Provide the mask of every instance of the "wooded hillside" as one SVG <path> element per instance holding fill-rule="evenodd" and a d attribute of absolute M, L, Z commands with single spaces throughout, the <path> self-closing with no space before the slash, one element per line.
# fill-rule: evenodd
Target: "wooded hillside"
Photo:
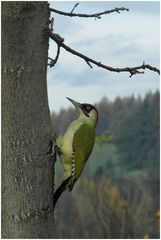
<path fill-rule="evenodd" d="M 60 217 L 56 218 L 57 227 L 57 237 L 80 238 L 145 238 L 143 237 L 155 238 L 159 238 L 159 224 L 158 220 L 159 208 L 159 124 L 159 104 L 160 94 L 158 91 L 154 93 L 147 93 L 144 98 L 131 96 L 123 98 L 118 97 L 113 102 L 103 97 L 100 103 L 96 103 L 99 113 L 99 121 L 97 129 L 97 135 L 95 147 L 82 175 L 78 181 L 72 193 L 65 193 L 58 204 L 55 215 Z M 72 107 L 67 110 L 62 109 L 59 114 L 52 113 L 53 125 L 53 131 L 59 134 L 63 134 L 69 123 L 76 117 L 76 112 Z M 57 177 L 57 182 L 63 177 L 59 165 L 56 171 Z"/>

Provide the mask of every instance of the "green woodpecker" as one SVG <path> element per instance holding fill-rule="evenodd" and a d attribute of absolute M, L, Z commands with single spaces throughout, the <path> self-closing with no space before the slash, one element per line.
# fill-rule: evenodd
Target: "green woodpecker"
<path fill-rule="evenodd" d="M 60 148 L 59 150 L 61 162 L 64 172 L 64 180 L 55 193 L 53 197 L 53 202 L 54 208 L 56 203 L 63 191 L 67 189 L 70 191 L 72 190 L 75 183 L 81 174 L 88 159 L 92 151 L 94 145 L 95 139 L 95 129 L 97 124 L 98 118 L 98 111 L 93 105 L 85 103 L 79 103 L 69 98 L 67 98 L 75 107 L 79 113 L 79 117 L 69 125 L 69 126 L 61 140 L 58 147 Z"/>

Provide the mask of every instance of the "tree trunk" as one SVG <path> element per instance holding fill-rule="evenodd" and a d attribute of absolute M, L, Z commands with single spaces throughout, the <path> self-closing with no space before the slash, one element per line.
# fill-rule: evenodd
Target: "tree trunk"
<path fill-rule="evenodd" d="M 48 37 L 44 31 L 48 26 L 48 21 L 49 15 L 47 2 L 23 2 L 23 1 L 2 2 L 2 238 L 54 238 L 53 214 L 52 205 L 53 177 L 53 164 L 47 155 L 47 147 L 51 132 L 51 124 L 47 96 L 47 88 L 46 73 L 47 67 Z"/>

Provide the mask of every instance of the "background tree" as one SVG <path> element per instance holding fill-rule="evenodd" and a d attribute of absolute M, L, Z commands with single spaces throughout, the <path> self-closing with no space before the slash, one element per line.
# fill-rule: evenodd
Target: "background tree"
<path fill-rule="evenodd" d="M 127 238 L 143 238 L 144 235 L 150 238 L 159 238 L 159 233 L 158 220 L 156 218 L 160 204 L 159 197 L 160 192 L 159 187 L 160 183 L 159 158 L 159 128 L 160 94 L 158 90 L 154 93 L 148 93 L 142 98 L 133 96 L 116 99 L 112 102 L 104 98 L 96 105 L 102 116 L 107 116 L 99 119 L 101 127 L 97 129 L 97 135 L 94 149 L 81 177 L 78 181 L 71 194 L 66 193 L 59 201 L 56 209 L 58 236 L 64 238 Z M 63 113 L 55 114 L 55 118 L 57 122 L 67 115 L 68 109 Z M 56 169 L 56 177 L 59 178 L 61 172 L 59 168 Z M 58 126 L 54 124 L 54 128 L 59 134 L 59 130 Z M 64 220 L 68 218 L 68 223 Z M 110 112 L 110 115 L 106 114 Z"/>

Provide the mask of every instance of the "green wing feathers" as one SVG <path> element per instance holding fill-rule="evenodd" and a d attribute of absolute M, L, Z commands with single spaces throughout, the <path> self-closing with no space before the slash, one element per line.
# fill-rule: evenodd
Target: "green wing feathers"
<path fill-rule="evenodd" d="M 92 151 L 95 140 L 95 129 L 90 127 L 90 126 L 83 124 L 82 124 L 75 133 L 74 135 L 72 148 L 73 148 L 72 158 L 71 163 L 69 166 L 71 167 L 71 165 L 74 166 L 74 175 L 71 175 L 66 178 L 59 187 L 54 194 L 53 199 L 53 206 L 54 208 L 59 198 L 64 191 L 68 188 L 69 191 L 71 191 L 73 187 L 75 182 L 76 182 L 84 168 L 85 164 L 89 157 Z M 66 165 L 67 168 L 68 164 L 68 162 Z"/>
<path fill-rule="evenodd" d="M 95 139 L 95 129 L 90 127 L 87 125 L 84 124 L 80 126 L 80 127 L 76 132 L 74 135 L 73 142 L 73 149 L 75 156 L 75 179 L 74 183 L 77 180 L 83 170 L 84 166 L 90 155 L 92 151 L 94 145 Z"/>

